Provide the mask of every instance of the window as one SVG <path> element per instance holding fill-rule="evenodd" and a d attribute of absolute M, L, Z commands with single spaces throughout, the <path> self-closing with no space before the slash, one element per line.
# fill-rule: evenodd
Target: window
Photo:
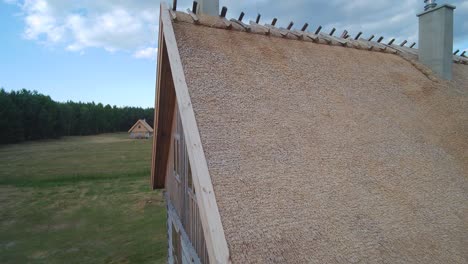
<path fill-rule="evenodd" d="M 179 172 L 180 168 L 179 159 L 179 140 L 176 138 L 174 138 L 173 155 L 173 165 L 174 175 L 180 182 L 180 176 Z"/>
<path fill-rule="evenodd" d="M 174 226 L 174 223 L 172 223 L 172 255 L 174 259 L 174 263 L 178 264 L 182 263 L 182 257 L 181 246 L 180 235 L 177 231 Z"/>
<path fill-rule="evenodd" d="M 188 153 L 186 152 L 187 171 L 187 185 L 188 189 L 187 192 L 190 192 L 195 193 L 195 190 L 193 184 L 192 172 L 190 162 L 188 157 Z"/>
<path fill-rule="evenodd" d="M 140 124 L 138 127 L 139 128 L 141 128 Z"/>

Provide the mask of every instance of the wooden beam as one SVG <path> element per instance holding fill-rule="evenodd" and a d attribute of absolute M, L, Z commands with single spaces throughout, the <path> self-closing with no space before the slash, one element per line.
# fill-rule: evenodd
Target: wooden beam
<path fill-rule="evenodd" d="M 271 23 L 272 26 L 275 26 L 277 22 L 277 18 L 273 18 L 272 22 Z"/>
<path fill-rule="evenodd" d="M 195 24 L 199 24 L 200 22 L 198 16 L 189 9 L 187 9 L 187 13 L 190 15 L 193 20 Z"/>
<path fill-rule="evenodd" d="M 412 54 L 417 55 L 416 51 L 415 51 L 408 49 L 403 48 L 398 45 L 390 45 L 386 44 L 390 47 L 400 52 L 404 53 L 408 53 Z"/>
<path fill-rule="evenodd" d="M 193 1 L 192 12 L 193 14 L 197 14 L 197 13 L 198 2 L 197 1 Z"/>
<path fill-rule="evenodd" d="M 187 151 L 192 170 L 193 179 L 203 230 L 210 263 L 230 263 L 229 251 L 223 228 L 209 171 L 200 136 L 186 81 L 173 27 L 169 14 L 167 4 L 163 2 L 161 5 L 161 22 L 172 74 L 174 83 L 175 93 L 187 147 Z"/>
<path fill-rule="evenodd" d="M 232 23 L 225 18 L 223 16 L 222 21 L 226 27 L 226 29 L 232 29 Z"/>
<path fill-rule="evenodd" d="M 220 17 L 221 17 L 225 18 L 227 13 L 227 9 L 228 10 L 226 6 L 223 6 L 221 12 Z"/>
<path fill-rule="evenodd" d="M 261 25 L 253 21 L 250 21 L 249 24 L 250 24 L 251 32 L 263 34 L 268 35 L 270 34 L 270 29 L 268 27 L 264 26 Z"/>
<path fill-rule="evenodd" d="M 395 38 L 391 39 L 389 43 L 388 44 L 388 45 L 392 45 L 395 40 Z"/>
<path fill-rule="evenodd" d="M 327 36 L 327 37 L 336 42 L 342 45 L 342 46 L 346 46 L 348 42 L 347 41 L 337 37 L 333 36 Z"/>
<path fill-rule="evenodd" d="M 261 16 L 261 14 L 258 14 L 256 20 L 256 22 L 254 23 L 259 24 Z"/>
<path fill-rule="evenodd" d="M 346 39 L 345 38 L 347 37 L 348 33 L 347 29 L 346 31 L 345 29 L 341 35 L 340 34 L 340 38 Z"/>
<path fill-rule="evenodd" d="M 287 33 L 289 33 L 295 36 L 299 39 L 303 39 L 304 38 L 302 30 L 301 32 L 295 30 L 291 30 Z"/>
<path fill-rule="evenodd" d="M 169 11 L 170 11 L 171 18 L 174 20 L 178 19 L 177 18 L 176 12 L 174 10 L 170 9 Z"/>
<path fill-rule="evenodd" d="M 416 44 L 416 42 L 413 42 L 410 46 L 410 48 L 413 48 Z"/>
<path fill-rule="evenodd" d="M 379 43 L 385 38 L 382 36 L 380 37 L 379 38 L 377 41 Z"/>
<path fill-rule="evenodd" d="M 314 34 L 314 35 L 304 32 L 303 35 L 303 39 L 304 37 L 304 36 L 310 39 L 314 42 L 318 42 L 319 39 L 317 35 Z"/>
<path fill-rule="evenodd" d="M 315 33 L 313 34 L 318 35 L 322 28 L 322 26 L 319 26 L 315 32 Z"/>
<path fill-rule="evenodd" d="M 292 26 L 293 28 L 294 23 L 291 21 L 288 26 L 287 29 L 290 30 L 291 30 Z"/>
<path fill-rule="evenodd" d="M 305 23 L 301 29 L 301 31 L 306 31 L 307 27 L 308 29 L 309 24 L 307 23 Z"/>
<path fill-rule="evenodd" d="M 329 34 L 330 36 L 334 36 L 333 35 L 336 30 L 334 27 Z"/>
<path fill-rule="evenodd" d="M 370 41 L 376 36 L 372 35 L 368 38 L 368 41 Z"/>
<path fill-rule="evenodd" d="M 354 40 L 358 40 L 361 35 L 362 35 L 362 32 L 359 32 L 354 39 Z"/>
<path fill-rule="evenodd" d="M 466 51 L 463 51 L 460 56 L 463 57 L 465 57 Z"/>
<path fill-rule="evenodd" d="M 322 32 L 323 33 L 320 33 L 318 34 L 319 40 L 323 40 L 324 41 L 328 44 L 330 44 L 328 45 L 332 44 L 332 41 L 329 34 L 326 34 Z"/>
<path fill-rule="evenodd" d="M 244 12 L 241 12 L 239 16 L 238 21 L 242 22 L 243 19 L 245 14 Z"/>
<path fill-rule="evenodd" d="M 269 34 L 276 35 L 280 35 L 285 38 L 287 37 L 289 31 L 288 31 L 285 29 L 277 28 L 274 26 L 269 24 L 265 24 L 264 27 L 268 28 L 269 32 Z"/>
<path fill-rule="evenodd" d="M 457 53 L 461 50 L 457 49 L 453 54 L 453 55 L 457 55 Z"/>
<path fill-rule="evenodd" d="M 407 42 L 407 40 L 404 40 L 400 45 L 402 48 Z"/>
<path fill-rule="evenodd" d="M 371 42 L 361 39 L 360 39 L 355 42 L 358 42 L 361 46 L 361 47 L 366 49 L 368 50 L 372 50 L 373 48 L 373 46 L 369 44 L 371 43 Z"/>
<path fill-rule="evenodd" d="M 172 9 L 174 11 L 176 11 L 177 5 L 177 0 L 173 0 L 173 4 Z"/>
<path fill-rule="evenodd" d="M 234 19 L 229 20 L 233 23 L 235 23 L 243 28 L 245 31 L 250 32 L 250 26 L 240 21 L 235 19 Z"/>
<path fill-rule="evenodd" d="M 382 52 L 387 50 L 387 46 L 384 45 L 378 42 L 366 42 L 374 48 L 372 49 L 378 49 L 379 51 L 383 51 Z"/>

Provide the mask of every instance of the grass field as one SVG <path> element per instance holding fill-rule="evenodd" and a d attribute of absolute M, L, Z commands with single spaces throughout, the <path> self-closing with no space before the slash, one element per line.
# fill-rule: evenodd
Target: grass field
<path fill-rule="evenodd" d="M 70 137 L 58 140 L 31 142 L 13 145 L 0 146 L 0 263 L 165 263 L 167 259 L 166 224 L 165 206 L 160 192 L 150 190 L 149 183 L 151 148 L 151 140 L 129 140 L 126 133 L 81 137 Z"/>

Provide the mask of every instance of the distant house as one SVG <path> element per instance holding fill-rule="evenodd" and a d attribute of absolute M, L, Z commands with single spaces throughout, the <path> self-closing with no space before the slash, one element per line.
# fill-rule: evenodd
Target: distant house
<path fill-rule="evenodd" d="M 297 30 L 275 27 L 276 21 L 260 26 L 260 17 L 248 24 L 242 22 L 243 12 L 238 19 L 226 19 L 226 8 L 218 15 L 216 5 L 214 15 L 198 11 L 217 0 L 198 0 L 191 12 L 183 13 L 162 3 L 160 15 L 155 117 L 152 165 L 152 188 L 164 190 L 167 212 L 168 263 L 425 263 L 467 263 L 468 221 L 468 58 L 452 54 L 453 6 L 443 5 L 420 14 L 420 46 L 382 42 L 382 38 L 346 37 L 316 31 Z"/>
<path fill-rule="evenodd" d="M 129 130 L 128 132 L 130 136 L 130 138 L 136 139 L 149 138 L 153 136 L 153 128 L 143 119 L 139 119 Z"/>

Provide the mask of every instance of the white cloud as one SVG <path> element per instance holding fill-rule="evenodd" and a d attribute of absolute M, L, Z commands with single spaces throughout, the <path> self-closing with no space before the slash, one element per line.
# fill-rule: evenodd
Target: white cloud
<path fill-rule="evenodd" d="M 130 15 L 129 12 L 121 8 L 117 8 L 108 12 L 96 16 L 92 18 L 88 18 L 75 14 L 67 16 L 65 25 L 73 37 L 73 41 L 66 48 L 70 50 L 81 50 L 90 47 L 100 47 L 112 52 L 118 50 L 133 50 L 143 43 L 148 44 L 152 42 L 150 32 L 144 32 L 147 30 L 143 21 L 137 17 Z M 150 35 L 146 39 L 145 34 Z"/>
<path fill-rule="evenodd" d="M 33 40 L 49 45 L 63 46 L 67 50 L 81 53 L 90 48 L 100 48 L 111 52 L 124 51 L 136 58 L 154 58 L 149 51 L 157 46 L 157 38 L 159 7 L 159 0 L 2 0 L 21 7 L 25 24 L 24 37 Z M 319 25 L 323 25 L 323 30 L 329 32 L 334 26 L 340 34 L 345 28 L 354 36 L 360 31 L 364 32 L 363 37 L 369 37 L 372 33 L 377 37 L 383 35 L 387 41 L 394 35 L 399 43 L 405 39 L 410 42 L 417 41 L 418 20 L 415 13 L 422 12 L 424 5 L 423 0 L 401 0 L 397 1 L 379 0 L 304 0 L 284 1 L 266 0 L 242 1 L 220 0 L 220 6 L 228 6 L 228 17 L 237 17 L 242 10 L 246 13 L 245 21 L 254 20 L 258 12 L 262 14 L 261 23 L 270 22 L 274 16 L 278 18 L 278 26 L 285 26 L 291 21 L 295 21 L 295 27 L 299 27 L 307 21 L 310 25 L 309 30 L 314 30 Z M 455 47 L 464 47 L 468 40 L 468 0 L 450 0 L 457 8 L 455 12 Z M 178 11 L 191 7 L 192 0 L 180 0 L 178 4 Z"/>
<path fill-rule="evenodd" d="M 458 5 L 457 8 L 460 13 L 460 11 L 464 12 L 467 12 L 468 10 L 468 1 L 464 1 Z"/>
<path fill-rule="evenodd" d="M 25 21 L 26 27 L 24 34 L 25 38 L 30 39 L 39 39 L 43 34 L 46 38 L 46 41 L 55 43 L 60 41 L 64 33 L 64 28 L 58 24 L 55 18 L 51 13 L 50 8 L 48 4 L 45 0 L 28 0 L 23 5 L 23 9 L 28 10 L 29 14 L 25 17 Z"/>
<path fill-rule="evenodd" d="M 143 48 L 138 50 L 134 53 L 134 57 L 137 58 L 143 58 L 152 59 L 156 59 L 157 52 L 157 48 L 149 47 L 145 48 Z"/>
<path fill-rule="evenodd" d="M 137 55 L 141 53 L 141 47 L 147 47 L 156 46 L 157 38 L 159 4 L 151 0 L 132 1 L 128 0 L 101 0 L 97 1 L 89 0 L 74 1 L 52 0 L 3 0 L 12 4 L 16 4 L 20 6 L 25 25 L 23 34 L 26 39 L 34 40 L 47 45 L 63 46 L 67 50 L 80 53 L 89 48 L 101 48 L 111 52 L 122 51 Z"/>

